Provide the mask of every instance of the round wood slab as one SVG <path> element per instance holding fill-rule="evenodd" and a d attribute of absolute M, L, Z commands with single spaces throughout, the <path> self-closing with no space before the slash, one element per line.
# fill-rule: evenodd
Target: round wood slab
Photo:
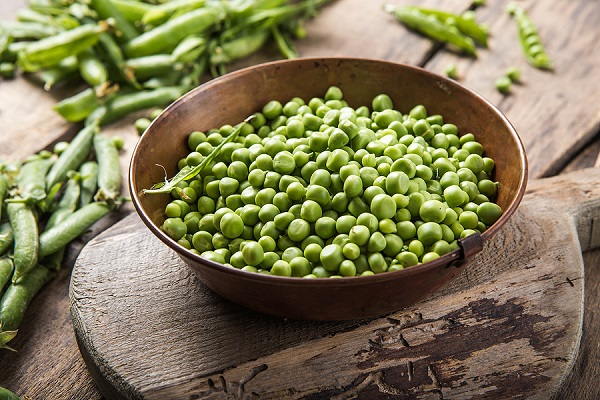
<path fill-rule="evenodd" d="M 91 241 L 82 251 L 73 270 L 70 288 L 71 312 L 78 345 L 99 389 L 108 398 L 140 399 L 223 398 L 383 399 L 409 397 L 423 399 L 456 398 L 549 398 L 563 380 L 576 356 L 581 336 L 583 305 L 583 270 L 582 251 L 597 246 L 600 241 L 600 209 L 600 171 L 592 169 L 558 177 L 530 182 L 527 193 L 517 213 L 455 281 L 434 296 L 411 307 L 378 318 L 338 322 L 317 322 L 282 319 L 253 312 L 222 299 L 201 284 L 179 257 L 152 235 L 135 214 L 130 216 Z"/>

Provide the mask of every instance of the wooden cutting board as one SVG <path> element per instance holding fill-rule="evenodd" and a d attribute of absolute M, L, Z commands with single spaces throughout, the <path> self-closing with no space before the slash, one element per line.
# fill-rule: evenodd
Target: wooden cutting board
<path fill-rule="evenodd" d="M 529 182 L 527 194 L 515 215 L 456 280 L 434 296 L 411 307 L 378 318 L 338 322 L 316 322 L 281 319 L 253 312 L 224 300 L 201 284 L 177 255 L 151 234 L 136 215 L 132 215 L 89 242 L 75 263 L 70 288 L 71 313 L 78 344 L 95 381 L 104 396 L 111 399 L 288 398 L 317 399 L 460 398 L 549 398 L 569 371 L 578 351 L 581 335 L 583 307 L 583 270 L 581 252 L 599 246 L 600 236 L 600 170 L 592 169 Z"/>

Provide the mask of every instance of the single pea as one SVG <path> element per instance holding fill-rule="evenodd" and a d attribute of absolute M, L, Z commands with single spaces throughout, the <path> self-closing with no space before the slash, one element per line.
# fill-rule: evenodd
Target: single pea
<path fill-rule="evenodd" d="M 419 262 L 419 260 L 416 254 L 412 252 L 408 251 L 402 251 L 396 256 L 396 260 L 400 263 L 399 264 L 406 268 L 407 267 L 416 266 Z"/>
<path fill-rule="evenodd" d="M 290 212 L 284 212 L 276 215 L 272 219 L 275 224 L 275 227 L 281 231 L 283 231 L 287 230 L 290 224 L 295 218 L 294 214 Z"/>
<path fill-rule="evenodd" d="M 312 273 L 312 268 L 309 260 L 303 257 L 294 257 L 289 263 L 291 270 L 291 276 L 296 277 L 304 277 Z"/>
<path fill-rule="evenodd" d="M 331 185 L 332 181 L 331 173 L 325 169 L 319 168 L 313 172 L 310 178 L 309 183 L 313 185 L 318 185 L 328 189 Z"/>
<path fill-rule="evenodd" d="M 354 260 L 358 258 L 359 257 L 361 253 L 361 249 L 360 248 L 357 244 L 350 242 L 347 243 L 342 247 L 343 254 L 346 258 L 350 260 Z"/>
<path fill-rule="evenodd" d="M 343 149 L 338 148 L 333 150 L 327 159 L 326 163 L 326 167 L 331 171 L 338 172 L 342 166 L 347 165 L 350 159 L 348 152 Z"/>
<path fill-rule="evenodd" d="M 328 239 L 333 237 L 337 234 L 336 227 L 336 222 L 332 217 L 323 216 L 316 221 L 314 227 L 315 233 L 320 237 L 324 239 Z"/>
<path fill-rule="evenodd" d="M 493 225 L 501 216 L 503 211 L 501 207 L 497 204 L 490 202 L 485 202 L 478 205 L 476 213 L 478 217 L 478 219 L 486 225 L 489 226 Z"/>
<path fill-rule="evenodd" d="M 424 263 L 432 261 L 440 257 L 441 256 L 437 253 L 432 251 L 423 255 L 421 261 Z"/>
<path fill-rule="evenodd" d="M 244 246 L 242 250 L 241 249 L 242 256 L 247 265 L 253 266 L 257 266 L 263 261 L 264 257 L 264 251 L 262 247 L 258 242 L 252 241 L 248 241 Z"/>
<path fill-rule="evenodd" d="M 354 225 L 350 230 L 348 234 L 351 242 L 359 246 L 363 246 L 367 244 L 371 235 L 371 232 L 367 226 L 363 225 Z"/>
<path fill-rule="evenodd" d="M 344 234 L 348 234 L 351 230 L 356 224 L 357 218 L 352 215 L 344 215 L 340 217 L 339 217 L 337 221 L 335 221 L 335 226 L 337 233 Z"/>
<path fill-rule="evenodd" d="M 493 196 L 495 195 L 497 190 L 498 184 L 488 179 L 484 179 L 479 181 L 478 180 L 477 186 L 480 193 L 488 197 L 488 198 Z"/>
<path fill-rule="evenodd" d="M 476 228 L 479 221 L 478 215 L 473 211 L 464 211 L 459 215 L 458 219 L 459 223 L 466 229 L 474 229 Z"/>
<path fill-rule="evenodd" d="M 428 200 L 421 205 L 419 209 L 419 215 L 423 221 L 428 222 L 442 222 L 445 217 L 446 213 L 446 208 L 444 204 L 440 201 L 436 200 Z"/>
<path fill-rule="evenodd" d="M 391 219 L 384 219 L 380 221 L 379 222 L 379 229 L 382 233 L 387 234 L 396 233 L 397 231 L 397 227 L 395 222 Z"/>
<path fill-rule="evenodd" d="M 382 111 L 388 109 L 393 109 L 393 102 L 391 98 L 386 94 L 379 94 L 373 98 L 371 106 L 372 106 L 373 111 Z"/>
<path fill-rule="evenodd" d="M 292 270 L 290 265 L 288 262 L 281 260 L 277 260 L 273 265 L 270 270 L 271 274 L 279 276 L 284 276 L 291 277 L 292 275 Z"/>
<path fill-rule="evenodd" d="M 321 186 L 313 184 L 310 184 L 306 189 L 305 199 L 314 201 L 318 203 L 322 207 L 328 205 L 331 201 L 331 195 L 327 189 Z"/>
<path fill-rule="evenodd" d="M 320 262 L 320 256 L 323 246 L 317 243 L 309 243 L 304 249 L 303 253 L 305 258 L 309 260 L 309 261 L 313 263 L 317 263 Z"/>
<path fill-rule="evenodd" d="M 388 266 L 382 254 L 377 252 L 373 253 L 371 253 L 368 257 L 368 263 L 371 270 L 373 272 L 376 274 L 385 272 L 387 270 Z"/>
<path fill-rule="evenodd" d="M 396 211 L 396 204 L 392 197 L 386 194 L 377 194 L 373 199 L 371 203 L 370 208 L 371 213 L 377 217 L 378 219 L 391 218 L 395 215 Z"/>
<path fill-rule="evenodd" d="M 384 235 L 380 232 L 377 231 L 372 234 L 368 241 L 367 245 L 367 249 L 370 253 L 379 252 L 383 251 L 385 249 L 386 245 L 386 241 Z"/>
<path fill-rule="evenodd" d="M 187 227 L 185 223 L 184 223 L 182 219 L 177 217 L 178 218 L 168 218 L 163 222 L 162 229 L 166 234 L 174 240 L 177 241 L 184 237 L 187 232 Z"/>
<path fill-rule="evenodd" d="M 341 100 L 343 97 L 343 93 L 341 89 L 339 87 L 335 86 L 330 86 L 327 90 L 324 96 L 325 101 L 332 100 Z"/>
<path fill-rule="evenodd" d="M 363 181 L 359 175 L 349 175 L 345 180 L 343 186 L 343 190 L 345 194 L 346 194 L 348 198 L 353 198 L 359 196 L 363 194 Z"/>
<path fill-rule="evenodd" d="M 442 239 L 443 234 L 442 229 L 438 223 L 434 222 L 426 222 L 417 228 L 417 236 L 420 242 L 426 247 L 430 246 L 437 241 Z"/>
<path fill-rule="evenodd" d="M 213 249 L 212 240 L 212 236 L 209 232 L 203 231 L 199 231 L 194 233 L 192 237 L 192 244 L 194 248 L 200 252 L 204 252 Z"/>
<path fill-rule="evenodd" d="M 258 265 L 262 268 L 267 270 L 271 270 L 271 269 L 275 263 L 276 262 L 281 260 L 280 255 L 275 252 L 270 251 L 272 252 L 265 252 L 264 254 L 263 261 Z"/>
<path fill-rule="evenodd" d="M 338 273 L 343 277 L 351 277 L 356 275 L 356 267 L 353 261 L 352 261 L 348 259 L 341 262 L 339 268 Z"/>
<path fill-rule="evenodd" d="M 320 260 L 322 265 L 327 271 L 332 272 L 337 272 L 339 268 L 340 263 L 344 260 L 343 251 L 341 246 L 337 244 L 329 244 L 323 248 L 320 254 Z"/>
<path fill-rule="evenodd" d="M 322 209 L 320 205 L 316 201 L 310 200 L 305 200 L 302 204 L 301 208 L 300 213 L 301 218 L 309 222 L 316 222 L 322 215 Z"/>
<path fill-rule="evenodd" d="M 287 234 L 289 238 L 295 242 L 300 242 L 309 236 L 311 228 L 310 224 L 306 221 L 302 219 L 294 219 L 289 225 L 287 229 Z"/>
<path fill-rule="evenodd" d="M 351 199 L 348 205 L 348 210 L 350 213 L 356 217 L 364 213 L 368 213 L 369 211 L 369 206 L 363 199 L 359 197 L 356 197 Z"/>

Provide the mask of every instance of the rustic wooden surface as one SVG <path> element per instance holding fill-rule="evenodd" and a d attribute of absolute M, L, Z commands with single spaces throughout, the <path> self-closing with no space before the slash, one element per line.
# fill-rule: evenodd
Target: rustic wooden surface
<path fill-rule="evenodd" d="M 515 27 L 504 11 L 507 1 L 490 2 L 477 11 L 478 19 L 489 23 L 492 36 L 489 49 L 480 49 L 478 60 L 462 57 L 407 31 L 381 12 L 382 1 L 338 0 L 325 8 L 319 17 L 308 25 L 309 36 L 297 45 L 303 56 L 342 55 L 380 58 L 417 65 L 439 72 L 451 61 L 457 64 L 461 81 L 496 104 L 517 128 L 526 146 L 533 178 L 558 174 L 567 164 L 569 170 L 598 165 L 597 158 L 600 147 L 594 138 L 600 125 L 599 96 L 595 83 L 600 76 L 599 38 L 600 9 L 593 0 L 543 2 L 521 1 L 538 26 L 547 48 L 558 68 L 552 73 L 538 71 L 526 65 L 516 44 Z M 92 380 L 77 349 L 68 308 L 67 294 L 71 263 L 38 296 L 28 311 L 19 336 L 12 342 L 20 353 L 0 353 L 0 383 L 31 399 L 97 399 L 101 397 Z M 32 81 L 20 78 L 14 81 L 0 81 L 0 157 L 18 159 L 73 133 L 73 128 L 50 110 L 51 105 L 72 88 L 45 93 Z M 600 306 L 600 251 L 584 252 L 586 268 L 585 287 L 585 309 L 581 350 L 571 373 L 554 397 L 558 399 L 600 399 L 600 388 L 595 382 L 600 374 L 600 350 L 597 339 L 600 332 L 598 313 Z M 495 91 L 492 81 L 510 65 L 519 65 L 523 72 L 523 84 L 514 86 L 511 96 L 502 96 Z M 136 139 L 130 120 L 109 128 L 110 132 L 124 136 L 128 145 L 121 162 L 126 166 L 129 152 Z M 3 0 L 0 4 L 0 18 L 10 20 L 25 0 Z M 468 2 L 427 1 L 423 4 L 459 11 L 468 8 Z M 248 59 L 247 63 L 261 61 L 274 55 L 268 51 L 265 56 Z M 71 251 L 72 262 L 83 242 L 79 242 Z M 397 5 L 410 3 L 398 0 Z M 114 221 L 105 221 L 106 227 Z"/>
<path fill-rule="evenodd" d="M 93 372 L 103 376 L 102 392 L 119 394 L 114 398 L 218 398 L 229 392 L 243 399 L 256 392 L 262 398 L 388 398 L 391 394 L 421 398 L 456 398 L 486 396 L 490 398 L 550 398 L 572 367 L 580 341 L 583 306 L 583 262 L 580 250 L 599 246 L 600 237 L 591 236 L 593 219 L 600 218 L 600 169 L 592 169 L 532 182 L 518 212 L 456 281 L 435 296 L 415 306 L 379 318 L 332 323 L 303 322 L 269 317 L 251 312 L 222 300 L 201 284 L 173 251 L 161 245 L 134 214 L 89 242 L 77 259 L 71 281 L 71 311 L 78 340 Z"/>

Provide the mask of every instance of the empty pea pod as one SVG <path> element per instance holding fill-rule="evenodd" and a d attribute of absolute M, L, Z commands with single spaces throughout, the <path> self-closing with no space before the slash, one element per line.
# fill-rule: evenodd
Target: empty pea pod
<path fill-rule="evenodd" d="M 37 264 L 39 245 L 38 240 L 39 234 L 36 216 L 32 207 L 24 203 L 8 203 L 6 207 L 7 212 L 14 236 L 13 260 L 15 269 L 12 280 L 14 282 L 31 270 Z"/>

